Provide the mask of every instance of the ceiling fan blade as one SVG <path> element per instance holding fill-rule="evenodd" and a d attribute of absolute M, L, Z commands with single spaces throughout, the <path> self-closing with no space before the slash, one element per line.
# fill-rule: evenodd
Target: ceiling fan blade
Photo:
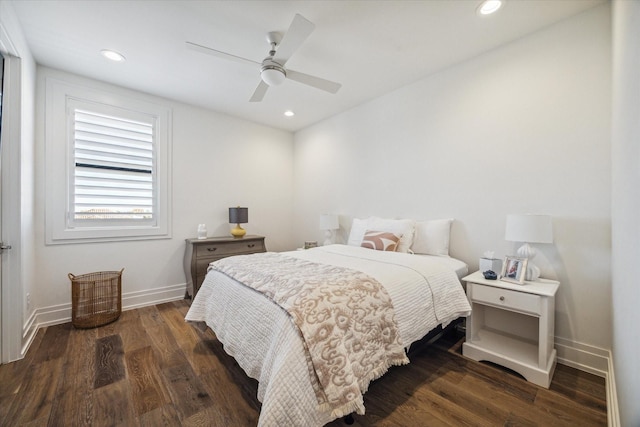
<path fill-rule="evenodd" d="M 301 45 L 315 29 L 315 25 L 299 14 L 296 14 L 290 26 L 279 45 L 277 47 L 273 60 L 283 66 L 289 59 L 292 55 Z"/>
<path fill-rule="evenodd" d="M 263 99 L 269 87 L 262 79 L 250 99 L 250 102 L 261 102 Z"/>
<path fill-rule="evenodd" d="M 321 90 L 334 94 L 338 92 L 342 85 L 341 84 L 317 77 L 291 70 L 287 69 L 286 72 L 286 77 L 297 82 L 314 87 Z"/>
<path fill-rule="evenodd" d="M 261 66 L 261 63 L 248 59 L 217 50 L 204 46 L 191 42 L 187 41 L 186 43 L 187 47 L 193 50 L 223 59 L 230 60 L 241 63 L 244 63 L 256 66 Z"/>

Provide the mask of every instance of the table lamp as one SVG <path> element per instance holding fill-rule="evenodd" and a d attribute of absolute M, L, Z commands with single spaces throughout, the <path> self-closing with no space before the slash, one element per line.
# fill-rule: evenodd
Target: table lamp
<path fill-rule="evenodd" d="M 242 238 L 247 232 L 239 225 L 242 224 L 248 223 L 248 207 L 229 207 L 229 223 L 237 225 L 231 231 L 232 236 L 236 238 Z"/>
<path fill-rule="evenodd" d="M 551 215 L 521 214 L 511 214 L 507 216 L 506 225 L 505 240 L 525 243 L 517 250 L 517 255 L 528 259 L 528 262 L 525 280 L 530 281 L 536 281 L 540 275 L 540 270 L 531 260 L 536 256 L 536 250 L 529 243 L 553 243 L 553 237 Z"/>
<path fill-rule="evenodd" d="M 334 214 L 322 214 L 320 217 L 320 230 L 325 230 L 325 240 L 323 245 L 329 245 L 333 243 L 333 231 L 339 228 L 338 216 Z"/>

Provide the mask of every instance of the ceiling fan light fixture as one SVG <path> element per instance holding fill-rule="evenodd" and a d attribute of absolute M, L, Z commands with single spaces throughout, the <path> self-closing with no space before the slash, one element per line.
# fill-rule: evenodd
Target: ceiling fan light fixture
<path fill-rule="evenodd" d="M 276 67 L 272 66 L 262 66 L 261 76 L 262 80 L 269 86 L 279 86 L 285 81 L 286 77 L 285 71 L 281 68 Z"/>

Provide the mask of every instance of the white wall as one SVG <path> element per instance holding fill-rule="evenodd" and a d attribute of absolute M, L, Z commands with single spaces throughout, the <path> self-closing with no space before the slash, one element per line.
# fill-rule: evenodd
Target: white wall
<path fill-rule="evenodd" d="M 37 92 L 36 163 L 37 201 L 36 205 L 35 262 L 38 272 L 34 291 L 41 321 L 57 321 L 70 315 L 70 283 L 66 273 L 80 274 L 95 271 L 125 269 L 123 276 L 123 305 L 150 302 L 143 295 L 155 294 L 158 299 L 170 295 L 184 295 L 185 281 L 183 266 L 185 239 L 195 237 L 198 223 L 205 223 L 211 236 L 229 235 L 228 207 L 240 205 L 249 207 L 249 223 L 244 227 L 248 233 L 265 235 L 268 250 L 294 249 L 290 227 L 292 220 L 292 134 L 210 111 L 162 99 L 43 67 L 39 67 Z M 167 105 L 173 111 L 173 225 L 173 238 L 162 240 L 52 245 L 46 247 L 44 239 L 44 111 L 45 99 L 44 80 L 48 76 L 78 84 Z"/>
<path fill-rule="evenodd" d="M 301 131 L 295 135 L 295 237 L 298 244 L 306 240 L 323 240 L 317 224 L 320 212 L 340 213 L 343 237 L 352 216 L 410 217 L 415 219 L 456 218 L 452 231 L 452 254 L 468 263 L 473 272 L 484 250 L 494 250 L 499 257 L 516 252 L 517 244 L 504 241 L 505 216 L 510 213 L 546 213 L 554 217 L 555 244 L 541 246 L 537 261 L 543 277 L 558 278 L 562 283 L 556 299 L 556 334 L 568 348 L 559 353 L 576 364 L 587 363 L 571 351 L 585 343 L 590 351 L 611 348 L 610 225 L 610 109 L 611 85 L 610 8 L 606 4 L 453 67 Z"/>
<path fill-rule="evenodd" d="M 636 328 L 640 321 L 640 292 L 637 284 L 640 273 L 640 228 L 637 215 L 640 210 L 640 174 L 640 81 L 638 77 L 640 73 L 640 2 L 618 1 L 613 2 L 613 20 L 614 72 L 612 161 L 613 167 L 612 216 L 613 258 L 612 293 L 614 309 L 613 316 L 613 345 L 614 365 L 621 425 L 626 426 L 640 426 L 640 371 L 638 364 L 640 349 Z"/>

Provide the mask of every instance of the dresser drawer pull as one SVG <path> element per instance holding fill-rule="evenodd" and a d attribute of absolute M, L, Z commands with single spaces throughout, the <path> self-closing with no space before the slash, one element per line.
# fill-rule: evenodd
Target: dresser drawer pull
<path fill-rule="evenodd" d="M 255 244 L 248 244 L 248 247 L 251 248 L 255 247 Z"/>
<path fill-rule="evenodd" d="M 206 251 L 213 252 L 217 250 L 217 248 L 215 247 L 210 247 L 206 249 L 208 250 Z"/>
<path fill-rule="evenodd" d="M 505 297 L 504 296 L 500 296 L 499 300 L 500 298 L 500 301 L 504 301 L 505 299 Z"/>

